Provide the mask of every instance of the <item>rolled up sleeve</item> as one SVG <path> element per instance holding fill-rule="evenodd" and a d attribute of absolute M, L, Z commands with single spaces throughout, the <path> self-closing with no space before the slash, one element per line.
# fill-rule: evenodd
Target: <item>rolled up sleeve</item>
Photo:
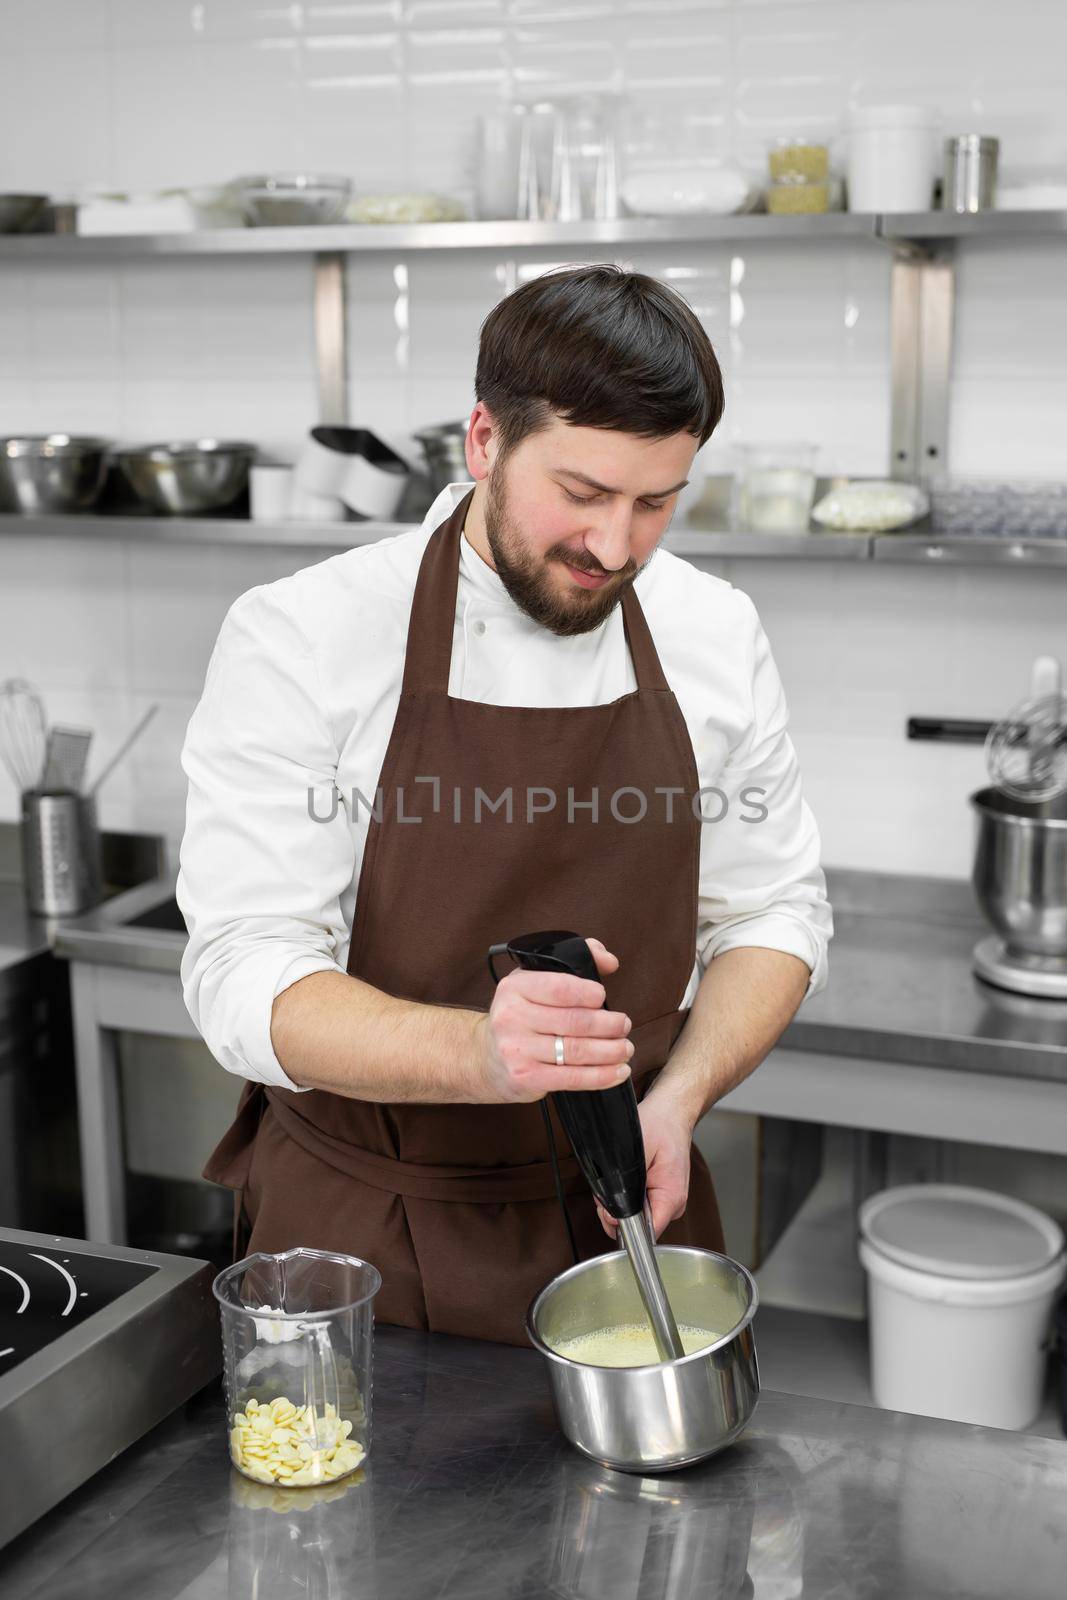
<path fill-rule="evenodd" d="M 750 946 L 779 950 L 802 959 L 811 970 L 805 1000 L 825 987 L 833 924 L 820 857 L 820 839 L 815 819 L 802 794 L 799 764 L 788 730 L 788 712 L 784 693 L 768 640 L 750 598 L 735 590 L 735 599 L 742 609 L 742 637 L 747 641 L 746 660 L 739 663 L 751 686 L 751 706 L 746 725 L 730 752 L 718 783 L 729 805 L 723 820 L 703 825 L 698 920 L 698 957 L 702 967 L 727 950 Z"/>
<path fill-rule="evenodd" d="M 241 596 L 225 619 L 208 668 L 203 695 L 188 728 L 181 758 L 189 789 L 176 895 L 190 932 L 181 971 L 184 1000 L 194 1023 L 214 1056 L 227 1070 L 256 1081 L 296 1089 L 275 1054 L 270 1033 L 272 1003 L 289 985 L 318 970 L 343 970 L 336 958 L 348 936 L 339 899 L 354 874 L 354 853 L 346 812 L 338 803 L 331 818 L 322 797 L 334 792 L 338 756 L 309 642 L 276 595 L 261 587 Z"/>

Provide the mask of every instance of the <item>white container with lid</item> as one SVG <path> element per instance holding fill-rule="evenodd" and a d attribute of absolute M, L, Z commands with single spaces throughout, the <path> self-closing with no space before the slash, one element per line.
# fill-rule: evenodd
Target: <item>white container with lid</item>
<path fill-rule="evenodd" d="M 1003 1428 L 1026 1428 L 1040 1410 L 1046 1370 L 1047 1339 L 1052 1303 L 1067 1274 L 1063 1232 L 1051 1218 L 1024 1202 L 983 1189 L 933 1184 L 894 1188 L 873 1196 L 861 1207 L 859 1255 L 868 1275 L 872 1386 L 877 1403 L 886 1408 Z"/>
<path fill-rule="evenodd" d="M 853 109 L 848 118 L 848 206 L 852 212 L 877 212 L 926 211 L 931 209 L 933 185 L 938 163 L 937 118 L 930 109 L 912 105 L 881 105 Z"/>

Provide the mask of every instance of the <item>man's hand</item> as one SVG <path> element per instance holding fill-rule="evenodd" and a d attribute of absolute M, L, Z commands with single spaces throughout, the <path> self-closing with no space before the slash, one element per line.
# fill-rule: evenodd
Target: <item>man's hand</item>
<path fill-rule="evenodd" d="M 479 1022 L 484 1093 L 478 1097 L 489 1103 L 528 1103 L 556 1091 L 599 1090 L 617 1085 L 629 1077 L 633 1048 L 628 1039 L 632 1021 L 624 1013 L 602 1010 L 606 992 L 602 984 L 563 973 L 539 972 L 516 969 L 499 982 L 490 1010 Z M 596 938 L 586 940 L 602 976 L 615 972 L 619 961 Z M 564 1039 L 565 1066 L 556 1065 L 554 1041 L 557 1036 Z"/>
<path fill-rule="evenodd" d="M 657 1096 L 654 1087 L 639 1105 L 647 1168 L 647 1198 L 651 1210 L 653 1230 L 657 1238 L 668 1224 L 682 1215 L 687 1203 L 690 1174 L 690 1155 L 693 1127 L 687 1116 L 665 1095 Z M 612 1240 L 617 1237 L 617 1224 L 598 1203 L 597 1210 L 602 1224 Z"/>

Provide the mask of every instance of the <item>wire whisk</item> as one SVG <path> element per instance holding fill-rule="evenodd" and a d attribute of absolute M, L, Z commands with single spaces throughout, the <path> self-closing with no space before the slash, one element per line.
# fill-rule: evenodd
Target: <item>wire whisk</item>
<path fill-rule="evenodd" d="M 0 684 L 0 752 L 20 795 L 35 788 L 40 781 L 44 762 L 46 742 L 46 720 L 42 700 L 29 682 L 19 678 L 11 678 Z"/>

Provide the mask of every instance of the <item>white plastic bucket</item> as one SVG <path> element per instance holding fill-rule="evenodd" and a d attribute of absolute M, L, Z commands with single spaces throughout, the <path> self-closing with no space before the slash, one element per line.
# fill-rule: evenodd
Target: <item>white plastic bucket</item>
<path fill-rule="evenodd" d="M 1010 1429 L 1026 1428 L 1040 1411 L 1046 1373 L 1048 1332 L 1053 1301 L 1067 1274 L 1063 1233 L 1054 1221 L 1032 1206 L 989 1191 L 949 1185 L 919 1185 L 885 1191 L 865 1203 L 860 1212 L 860 1259 L 868 1274 L 872 1388 L 878 1405 L 891 1409 Z"/>

